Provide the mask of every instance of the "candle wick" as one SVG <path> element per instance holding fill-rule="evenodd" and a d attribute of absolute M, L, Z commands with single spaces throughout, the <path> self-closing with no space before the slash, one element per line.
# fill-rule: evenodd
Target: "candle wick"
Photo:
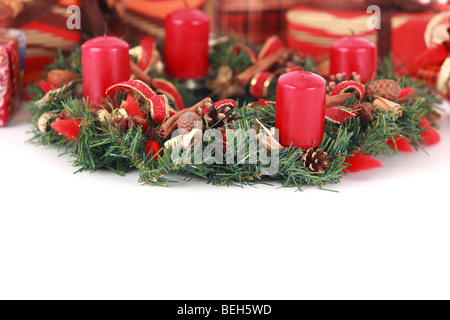
<path fill-rule="evenodd" d="M 303 81 L 305 77 L 306 63 L 306 59 L 304 59 L 303 64 L 302 73 L 303 79 Z"/>
<path fill-rule="evenodd" d="M 108 34 L 108 21 L 106 21 L 105 24 L 104 36 L 106 37 Z"/>
<path fill-rule="evenodd" d="M 349 29 L 352 36 L 355 36 L 355 33 L 353 29 Z"/>

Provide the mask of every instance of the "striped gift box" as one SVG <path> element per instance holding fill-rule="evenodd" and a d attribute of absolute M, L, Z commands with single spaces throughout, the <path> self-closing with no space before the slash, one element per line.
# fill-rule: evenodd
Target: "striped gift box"
<path fill-rule="evenodd" d="M 329 11 L 330 10 L 317 9 L 305 6 L 299 6 L 291 9 L 287 13 L 287 36 L 286 38 L 288 47 L 292 49 L 319 57 L 328 54 L 330 45 L 345 35 L 350 35 L 352 31 L 355 35 L 362 36 L 375 43 L 378 36 L 376 30 L 368 30 L 366 23 L 368 17 L 365 13 L 357 12 Z"/>
<path fill-rule="evenodd" d="M 287 11 L 287 44 L 289 48 L 321 58 L 329 53 L 329 48 L 332 43 L 344 36 L 348 36 L 353 32 L 355 35 L 362 36 L 373 42 L 377 42 L 377 30 L 370 30 L 367 26 L 367 19 L 371 16 L 364 11 L 334 11 L 304 6 L 297 6 Z M 391 47 L 394 58 L 406 64 L 411 63 L 412 59 L 426 48 L 425 42 L 423 37 L 427 24 L 435 13 L 429 12 L 422 12 L 420 13 L 397 13 L 392 19 L 392 32 Z"/>
<path fill-rule="evenodd" d="M 58 48 L 64 51 L 68 51 L 79 44 L 82 40 L 79 30 L 68 30 L 66 23 L 71 14 L 67 12 L 67 8 L 72 5 L 81 6 L 81 0 L 22 0 L 25 6 L 24 13 L 11 21 L 2 21 L 0 16 L 0 27 L 5 27 L 9 23 L 8 27 L 13 26 L 20 27 L 25 31 L 28 41 L 27 57 L 53 57 L 56 53 L 56 49 Z M 131 35 L 139 39 L 151 35 L 158 37 L 164 37 L 164 20 L 167 14 L 174 10 L 186 7 L 182 0 L 128 0 L 126 3 L 126 10 L 123 21 L 127 28 L 123 30 L 128 34 L 118 34 L 118 36 L 126 36 Z M 186 0 L 190 7 L 198 8 L 204 6 L 205 0 Z"/>
<path fill-rule="evenodd" d="M 66 23 L 71 14 L 67 12 L 67 8 L 72 5 L 81 6 L 81 0 L 21 0 L 24 4 L 24 12 L 13 19 L 0 9 L 0 27 L 20 27 L 26 34 L 27 42 L 25 83 L 29 83 L 43 76 L 43 66 L 51 62 L 60 48 L 65 53 L 79 45 L 82 40 L 79 30 L 68 30 Z M 126 10 L 123 21 L 126 26 L 124 30 L 127 35 L 131 35 L 138 40 L 150 35 L 164 37 L 164 20 L 167 14 L 174 10 L 186 7 L 182 0 L 127 0 L 126 5 Z M 205 4 L 205 0 L 187 0 L 189 7 L 200 8 Z M 123 37 L 125 34 L 116 34 Z"/>

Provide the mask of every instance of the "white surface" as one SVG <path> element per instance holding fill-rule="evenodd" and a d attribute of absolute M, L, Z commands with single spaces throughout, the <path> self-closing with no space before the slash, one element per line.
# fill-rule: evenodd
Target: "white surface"
<path fill-rule="evenodd" d="M 440 132 L 443 140 L 440 144 L 426 149 L 428 153 L 403 154 L 393 158 L 382 158 L 385 168 L 366 173 L 346 176 L 339 185 L 328 186 L 340 193 L 327 192 L 308 187 L 302 192 L 265 186 L 240 188 L 213 187 L 200 181 L 182 182 L 167 188 L 139 185 L 137 173 L 132 173 L 123 178 L 106 171 L 76 174 L 65 156 L 59 158 L 56 149 L 33 146 L 25 142 L 29 137 L 28 114 L 22 109 L 7 127 L 0 129 L 0 298 L 81 299 L 322 299 L 389 299 L 450 298 L 450 193 L 448 189 L 450 178 L 450 113 L 444 115 Z"/>

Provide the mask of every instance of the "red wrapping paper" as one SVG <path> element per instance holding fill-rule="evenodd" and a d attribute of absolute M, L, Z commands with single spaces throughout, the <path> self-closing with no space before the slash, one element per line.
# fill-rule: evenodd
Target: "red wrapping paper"
<path fill-rule="evenodd" d="M 12 78 L 13 84 L 13 108 L 17 110 L 20 106 L 21 102 L 22 84 L 22 80 L 20 66 L 20 54 L 19 43 L 17 39 L 15 38 L 4 37 L 0 37 L 0 41 L 4 46 L 8 53 L 11 67 Z"/>
<path fill-rule="evenodd" d="M 10 60 L 8 52 L 4 45 L 0 44 L 0 128 L 6 125 L 8 119 L 12 113 L 13 86 L 12 75 L 12 71 L 10 67 Z"/>

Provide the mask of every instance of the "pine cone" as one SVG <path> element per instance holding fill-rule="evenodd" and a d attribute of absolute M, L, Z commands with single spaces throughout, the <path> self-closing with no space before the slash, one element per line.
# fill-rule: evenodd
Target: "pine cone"
<path fill-rule="evenodd" d="M 234 106 L 231 104 L 224 104 L 217 107 L 208 103 L 206 110 L 206 114 L 204 118 L 210 128 L 215 128 L 221 130 L 225 128 L 225 122 L 230 122 L 236 119 L 236 116 L 234 110 Z"/>
<path fill-rule="evenodd" d="M 303 166 L 313 172 L 325 173 L 324 172 L 324 168 L 330 167 L 330 163 L 327 159 L 327 153 L 325 152 L 321 149 L 313 150 L 315 149 L 311 148 L 306 151 L 306 152 L 302 157 L 302 166 Z"/>
<path fill-rule="evenodd" d="M 191 112 L 185 112 L 180 118 L 177 124 L 178 129 L 181 135 L 182 134 L 187 134 L 193 130 L 197 122 L 199 123 L 201 127 L 200 129 L 203 129 L 203 124 L 200 117 L 197 113 Z"/>
<path fill-rule="evenodd" d="M 330 81 L 328 87 L 328 91 L 330 91 L 332 90 L 339 84 L 346 81 L 353 81 L 359 83 L 361 83 L 360 79 L 360 75 L 355 72 L 352 73 L 348 79 L 346 79 L 346 73 L 344 72 L 345 73 L 340 73 L 336 75 L 331 75 L 330 77 Z"/>
<path fill-rule="evenodd" d="M 113 125 L 117 126 L 120 131 L 124 132 L 128 131 L 130 127 L 136 128 L 145 124 L 146 122 L 147 121 L 143 118 L 138 116 L 126 116 L 128 117 L 116 118 L 109 123 Z"/>
<path fill-rule="evenodd" d="M 398 98 L 401 92 L 401 88 L 398 82 L 393 80 L 382 79 L 384 80 L 379 80 L 375 81 L 369 85 L 368 84 L 367 90 L 367 94 L 372 97 L 375 97 L 380 96 L 386 99 L 390 100 L 394 100 Z"/>

